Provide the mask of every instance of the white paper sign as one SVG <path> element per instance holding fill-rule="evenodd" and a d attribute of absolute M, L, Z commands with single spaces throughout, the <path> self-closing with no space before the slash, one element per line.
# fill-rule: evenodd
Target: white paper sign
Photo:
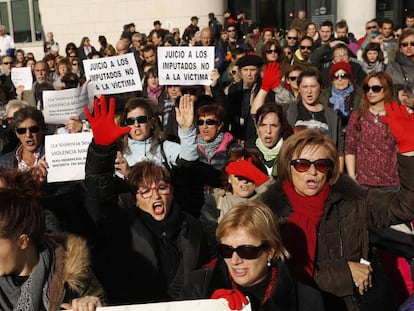
<path fill-rule="evenodd" d="M 228 302 L 224 299 L 202 299 L 200 300 L 193 300 L 181 301 L 158 303 L 152 303 L 136 305 L 129 305 L 119 306 L 105 307 L 97 308 L 97 311 L 195 311 L 193 310 L 202 311 L 228 311 L 232 310 L 228 306 Z M 251 311 L 251 307 L 249 303 L 241 311 Z"/>
<path fill-rule="evenodd" d="M 197 46 L 195 47 L 158 47 L 158 52 L 157 56 L 158 60 L 159 85 L 210 85 L 211 81 L 210 77 L 211 73 L 214 68 L 214 47 L 209 47 Z"/>
<path fill-rule="evenodd" d="M 45 153 L 46 161 L 48 164 L 48 168 L 47 181 L 50 183 L 68 181 L 83 180 L 85 176 L 85 165 L 88 147 L 91 141 L 93 136 L 91 132 L 83 132 L 85 133 L 66 134 L 46 135 L 45 140 Z"/>
<path fill-rule="evenodd" d="M 92 111 L 93 101 L 92 85 L 84 85 L 77 88 L 52 91 L 43 91 L 42 95 L 43 97 L 43 113 L 45 118 L 45 122 L 49 124 L 64 124 L 72 116 L 80 116 L 83 120 L 85 117 L 83 108 L 86 104 Z M 90 90 L 88 93 L 88 87 Z"/>
<path fill-rule="evenodd" d="M 12 68 L 11 71 L 11 79 L 13 83 L 16 88 L 21 85 L 25 86 L 24 87 L 24 90 L 30 90 L 32 89 L 33 79 L 31 68 L 32 67 L 19 67 L 17 68 Z"/>
<path fill-rule="evenodd" d="M 94 95 L 99 94 L 115 94 L 142 90 L 141 81 L 135 58 L 132 52 L 127 54 L 103 58 L 82 60 L 85 72 L 86 79 L 91 81 L 94 86 Z"/>

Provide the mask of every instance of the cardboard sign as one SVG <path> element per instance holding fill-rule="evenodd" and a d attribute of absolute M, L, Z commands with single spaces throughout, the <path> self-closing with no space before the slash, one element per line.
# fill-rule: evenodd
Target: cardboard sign
<path fill-rule="evenodd" d="M 85 166 L 88 147 L 91 141 L 93 136 L 91 132 L 85 132 L 83 133 L 50 135 L 45 135 L 45 157 L 48 164 L 48 170 L 47 179 L 48 183 L 70 181 L 83 180 L 85 176 Z"/>
<path fill-rule="evenodd" d="M 199 46 L 193 47 L 158 47 L 157 53 L 158 63 L 159 85 L 210 85 L 211 81 L 210 77 L 211 73 L 214 68 L 214 47 L 210 46 L 207 47 Z"/>
<path fill-rule="evenodd" d="M 17 68 L 17 67 L 11 69 L 11 79 L 13 83 L 16 88 L 21 85 L 25 86 L 24 87 L 24 90 L 30 90 L 32 89 L 33 79 L 32 71 L 30 67 L 21 67 Z"/>
<path fill-rule="evenodd" d="M 94 95 L 101 94 L 117 94 L 127 92 L 142 90 L 141 80 L 135 59 L 133 53 L 129 53 L 127 54 L 103 58 L 82 60 L 85 72 L 86 79 L 91 81 L 89 82 L 94 85 Z"/>
<path fill-rule="evenodd" d="M 86 104 L 92 110 L 93 95 L 92 85 L 84 85 L 77 88 L 52 91 L 43 91 L 43 113 L 45 118 L 45 122 L 49 124 L 64 124 L 72 116 L 79 116 L 84 120 L 84 113 L 83 108 Z M 88 88 L 92 90 L 88 92 Z"/>

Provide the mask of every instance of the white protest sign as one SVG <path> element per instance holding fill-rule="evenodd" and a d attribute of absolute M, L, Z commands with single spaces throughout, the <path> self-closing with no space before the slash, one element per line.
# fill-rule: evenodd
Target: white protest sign
<path fill-rule="evenodd" d="M 46 135 L 45 138 L 45 153 L 46 161 L 48 164 L 48 170 L 47 179 L 48 183 L 67 181 L 83 180 L 85 176 L 85 166 L 87 151 L 93 136 L 91 132 L 83 132 L 85 133 Z"/>
<path fill-rule="evenodd" d="M 24 90 L 30 90 L 32 89 L 33 79 L 31 68 L 32 67 L 21 67 L 17 68 L 12 68 L 11 71 L 11 79 L 13 83 L 16 88 L 21 85 L 24 86 Z"/>
<path fill-rule="evenodd" d="M 136 61 L 133 53 L 103 58 L 82 60 L 85 72 L 86 79 L 91 81 L 94 86 L 94 95 L 99 94 L 115 94 L 142 90 L 142 85 Z"/>
<path fill-rule="evenodd" d="M 214 47 L 209 47 L 198 46 L 194 47 L 158 47 L 157 53 L 158 63 L 159 85 L 210 85 L 211 81 L 210 77 L 211 73 L 214 68 Z"/>
<path fill-rule="evenodd" d="M 228 311 L 232 310 L 228 306 L 228 302 L 224 299 L 203 299 L 199 300 L 194 300 L 180 301 L 170 302 L 156 303 L 152 303 L 137 305 L 127 305 L 119 306 L 103 307 L 97 308 L 97 311 L 195 311 L 193 310 L 202 311 Z M 243 307 L 242 311 L 251 311 L 250 303 Z"/>
<path fill-rule="evenodd" d="M 92 107 L 93 96 L 91 92 L 88 92 L 88 88 L 92 88 L 90 85 L 84 85 L 77 88 L 52 91 L 43 91 L 42 95 L 43 97 L 43 114 L 45 118 L 45 122 L 49 124 L 64 124 L 72 116 L 80 116 L 82 120 L 84 116 L 83 106 L 88 105 L 91 111 Z"/>

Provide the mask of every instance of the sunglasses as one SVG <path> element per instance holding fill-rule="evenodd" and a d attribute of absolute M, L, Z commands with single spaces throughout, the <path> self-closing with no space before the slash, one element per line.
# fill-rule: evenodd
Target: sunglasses
<path fill-rule="evenodd" d="M 278 50 L 274 49 L 267 49 L 266 52 L 268 54 L 274 54 L 272 53 L 277 54 L 278 54 Z"/>
<path fill-rule="evenodd" d="M 237 70 L 232 70 L 231 72 L 234 76 L 237 72 Z"/>
<path fill-rule="evenodd" d="M 367 85 L 364 85 L 363 88 L 364 92 L 367 93 L 371 90 L 375 93 L 379 93 L 383 88 L 382 86 L 376 85 L 371 86 Z"/>
<path fill-rule="evenodd" d="M 72 66 L 78 66 L 80 64 L 78 63 L 72 63 Z"/>
<path fill-rule="evenodd" d="M 347 79 L 351 77 L 346 73 L 341 73 L 343 74 L 334 74 L 332 77 L 332 79 L 337 80 L 341 78 L 342 79 Z"/>
<path fill-rule="evenodd" d="M 298 77 L 296 76 L 289 76 L 288 79 L 293 82 L 294 81 L 296 81 Z"/>
<path fill-rule="evenodd" d="M 241 245 L 236 248 L 234 248 L 228 245 L 224 244 L 219 244 L 217 247 L 218 253 L 224 258 L 230 258 L 232 257 L 234 252 L 236 252 L 239 257 L 243 259 L 247 259 L 249 260 L 258 258 L 261 254 L 267 247 L 265 244 L 263 244 L 259 246 L 245 245 Z"/>
<path fill-rule="evenodd" d="M 304 172 L 308 171 L 312 164 L 313 164 L 318 171 L 322 173 L 327 173 L 334 165 L 333 161 L 330 159 L 320 159 L 313 161 L 312 161 L 305 159 L 295 159 L 290 162 L 290 164 L 294 167 L 296 171 L 300 172 Z"/>
<path fill-rule="evenodd" d="M 412 42 L 405 42 L 401 43 L 401 46 L 404 47 L 409 47 L 407 46 L 413 47 L 414 45 L 414 41 L 410 41 Z"/>
<path fill-rule="evenodd" d="M 366 30 L 375 29 L 377 29 L 377 26 L 370 26 L 366 27 Z"/>
<path fill-rule="evenodd" d="M 302 50 L 311 50 L 314 48 L 311 46 L 305 46 L 301 45 L 300 48 Z"/>
<path fill-rule="evenodd" d="M 16 132 L 21 135 L 26 133 L 27 131 L 27 129 L 30 133 L 35 134 L 39 132 L 40 131 L 40 127 L 36 125 L 34 126 L 33 126 L 26 128 L 22 127 L 24 128 L 18 128 L 17 127 Z"/>
<path fill-rule="evenodd" d="M 126 118 L 125 123 L 127 125 L 134 125 L 136 121 L 137 122 L 140 124 L 144 124 L 148 122 L 150 119 L 150 117 L 145 115 L 143 116 L 132 117 Z"/>
<path fill-rule="evenodd" d="M 212 119 L 208 119 L 204 120 L 200 119 L 197 121 L 197 125 L 200 126 L 204 126 L 202 125 L 207 124 L 207 126 L 211 126 L 216 125 L 219 123 L 217 120 Z"/>
<path fill-rule="evenodd" d="M 288 36 L 287 39 L 290 40 L 297 40 L 298 38 L 299 37 L 294 37 Z"/>
<path fill-rule="evenodd" d="M 229 32 L 235 32 L 237 30 L 232 29 L 230 30 L 227 31 Z"/>
<path fill-rule="evenodd" d="M 3 62 L 4 65 L 9 65 L 13 64 L 13 62 Z"/>

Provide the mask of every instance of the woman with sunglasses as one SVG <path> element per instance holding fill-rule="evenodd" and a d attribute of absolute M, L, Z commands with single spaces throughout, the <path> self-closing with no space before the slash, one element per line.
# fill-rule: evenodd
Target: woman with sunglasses
<path fill-rule="evenodd" d="M 198 157 L 196 138 L 196 129 L 193 124 L 194 115 L 193 114 L 193 97 L 189 95 L 185 95 L 180 98 L 179 107 L 176 107 L 176 118 L 178 125 L 178 135 L 180 139 L 180 144 L 171 141 L 165 140 L 161 129 L 159 117 L 152 108 L 153 104 L 150 99 L 142 98 L 135 98 L 128 100 L 121 117 L 121 125 L 130 127 L 129 133 L 121 139 L 121 150 L 117 155 L 114 168 L 127 178 L 131 166 L 142 160 L 151 160 L 158 164 L 164 164 L 167 168 L 171 168 L 177 165 L 177 160 L 182 159 L 188 161 L 195 161 Z"/>
<path fill-rule="evenodd" d="M 278 62 L 280 67 L 279 66 L 280 71 L 284 74 L 289 70 L 290 66 L 289 62 L 286 59 L 285 55 L 282 50 L 280 43 L 276 40 L 273 39 L 268 41 L 264 42 L 259 54 L 260 55 L 262 59 L 264 64 L 271 62 Z"/>
<path fill-rule="evenodd" d="M 214 235 L 218 224 L 227 212 L 231 210 L 233 206 L 239 203 L 259 199 L 273 182 L 273 178 L 268 176 L 266 168 L 260 159 L 255 149 L 246 149 L 242 147 L 235 147 L 230 150 L 228 161 L 222 172 L 222 180 L 223 186 L 220 188 L 215 188 L 211 193 L 206 195 L 204 203 L 201 209 L 200 221 L 208 237 L 211 249 L 214 253 L 216 242 Z"/>
<path fill-rule="evenodd" d="M 282 243 L 282 238 L 280 234 L 278 220 L 269 208 L 261 202 L 254 200 L 235 205 L 223 218 L 219 224 L 215 236 L 217 244 L 218 259 L 212 267 L 196 271 L 191 274 L 188 284 L 184 288 L 183 298 L 190 299 L 210 298 L 214 299 L 225 298 L 228 302 L 230 310 L 241 310 L 244 305 L 250 304 L 251 310 L 255 311 L 280 310 L 324 310 L 320 293 L 316 290 L 295 281 L 290 274 L 284 262 L 289 255 Z"/>
<path fill-rule="evenodd" d="M 371 256 L 370 242 L 368 232 L 370 228 L 387 226 L 394 223 L 412 219 L 414 215 L 414 180 L 411 176 L 414 172 L 414 139 L 411 133 L 414 128 L 414 120 L 409 118 L 404 107 L 394 103 L 386 105 L 387 115 L 382 118 L 398 141 L 400 153 L 398 157 L 401 186 L 397 191 L 382 191 L 362 188 L 346 175 L 341 175 L 337 148 L 330 138 L 317 130 L 308 129 L 298 132 L 286 139 L 281 149 L 277 165 L 278 173 L 278 181 L 263 196 L 263 202 L 267 203 L 281 219 L 282 225 L 281 230 L 284 244 L 291 256 L 287 263 L 291 273 L 297 280 L 319 288 L 323 293 L 326 310 L 357 310 L 357 304 L 367 304 L 367 310 L 394 310 L 392 302 L 392 292 L 378 292 L 387 285 L 386 281 L 379 279 L 382 273 Z"/>
<path fill-rule="evenodd" d="M 98 237 L 95 247 L 96 271 L 108 293 L 110 304 L 126 304 L 162 301 L 177 298 L 189 273 L 209 260 L 208 248 L 200 225 L 197 220 L 182 211 L 173 194 L 173 186 L 169 170 L 161 164 L 161 159 L 153 157 L 135 164 L 130 170 L 128 177 L 128 192 L 120 195 L 116 193 L 113 163 L 117 153 L 116 140 L 124 135 L 134 131 L 133 135 L 138 134 L 139 120 L 135 120 L 133 124 L 128 121 L 127 126 L 120 127 L 114 123 L 114 101 L 111 100 L 108 113 L 105 99 L 101 96 L 99 108 L 97 99 L 94 104 L 95 117 L 91 117 L 88 108 L 84 108 L 93 132 L 94 138 L 88 149 L 85 178 L 87 207 L 96 225 Z M 136 102 L 144 101 L 138 110 L 131 110 L 142 113 L 147 100 L 136 98 Z M 180 115 L 189 103 L 182 100 L 177 115 Z M 185 123 L 179 122 L 183 128 Z"/>
<path fill-rule="evenodd" d="M 394 62 L 389 63 L 386 69 L 386 72 L 391 75 L 395 88 L 407 86 L 409 81 L 413 81 L 414 71 L 414 28 L 405 28 L 398 39 L 398 45 L 399 49 L 396 54 Z"/>
<path fill-rule="evenodd" d="M 330 86 L 322 90 L 320 97 L 321 102 L 328 103 L 329 107 L 336 111 L 338 116 L 342 123 L 344 129 L 347 125 L 352 111 L 360 106 L 361 96 L 360 88 L 354 81 L 352 75 L 352 68 L 349 63 L 340 61 L 332 65 L 329 70 L 329 74 L 332 82 Z"/>

